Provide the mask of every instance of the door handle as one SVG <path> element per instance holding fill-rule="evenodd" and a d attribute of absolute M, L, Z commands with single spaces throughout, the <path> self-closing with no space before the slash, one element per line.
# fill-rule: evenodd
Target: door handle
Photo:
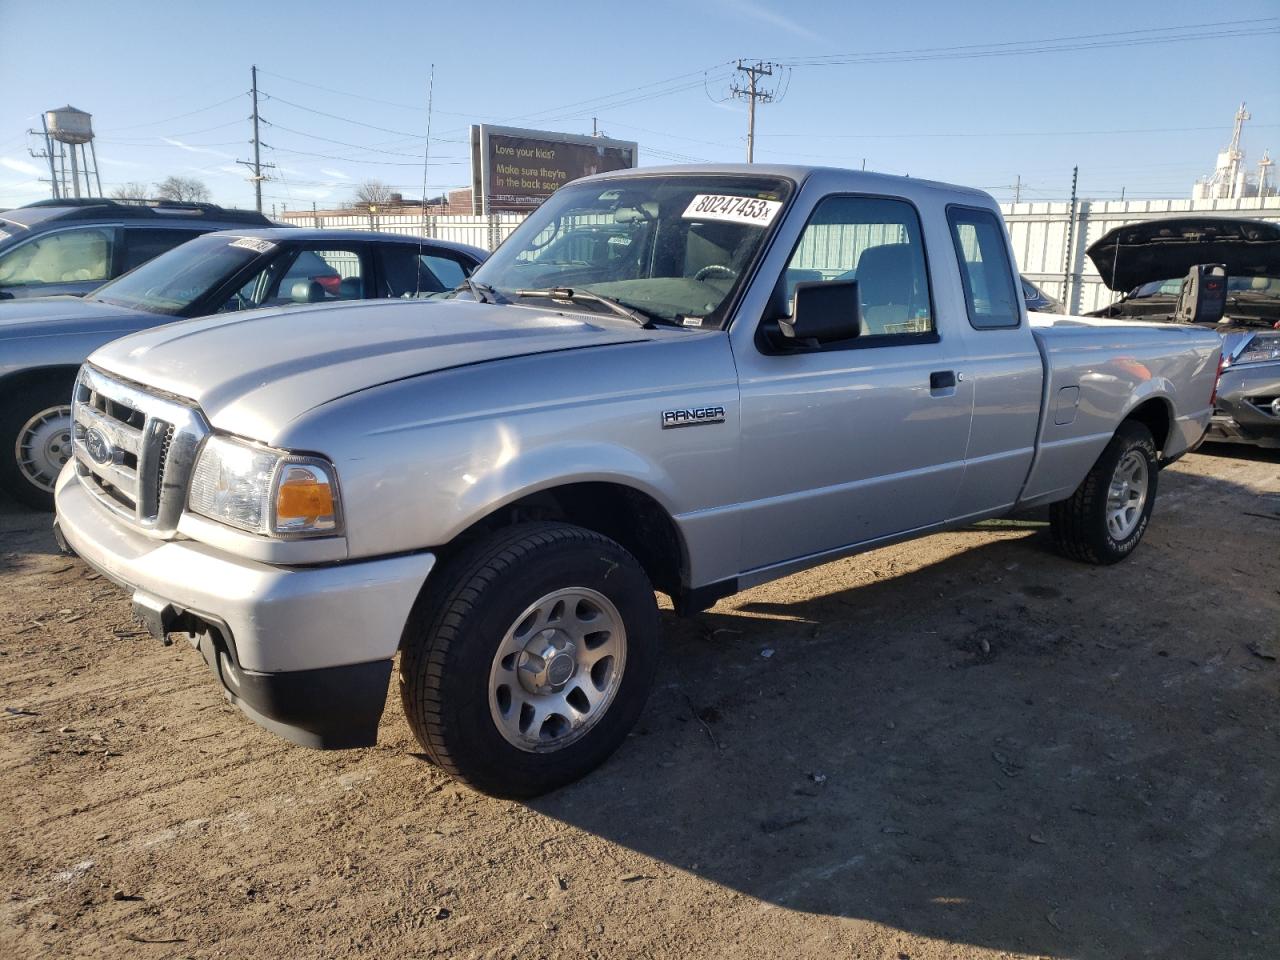
<path fill-rule="evenodd" d="M 957 381 L 957 377 L 954 371 L 935 371 L 930 374 L 930 387 L 931 391 L 955 388 Z"/>

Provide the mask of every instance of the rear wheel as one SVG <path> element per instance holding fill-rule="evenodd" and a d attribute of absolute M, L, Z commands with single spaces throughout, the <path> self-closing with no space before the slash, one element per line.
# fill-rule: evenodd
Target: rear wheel
<path fill-rule="evenodd" d="M 1051 528 L 1059 548 L 1072 559 L 1102 565 L 1115 563 L 1127 557 L 1136 547 L 1146 530 L 1156 497 L 1158 481 L 1158 454 L 1150 431 L 1144 425 L 1126 420 L 1120 426 L 1094 466 L 1071 498 L 1053 505 L 1051 509 Z"/>
<path fill-rule="evenodd" d="M 61 468 L 72 455 L 71 382 L 49 381 L 9 394 L 0 400 L 0 486 L 20 502 L 40 510 L 51 510 L 53 506 L 53 488 Z"/>
<path fill-rule="evenodd" d="M 464 550 L 435 575 L 407 626 L 400 672 L 401 699 L 412 730 L 429 757 L 453 776 L 486 793 L 509 797 L 532 797 L 576 780 L 600 764 L 617 748 L 637 720 L 649 692 L 657 662 L 658 620 L 653 590 L 642 568 L 624 548 L 600 534 L 567 524 L 531 523 L 506 529 Z"/>

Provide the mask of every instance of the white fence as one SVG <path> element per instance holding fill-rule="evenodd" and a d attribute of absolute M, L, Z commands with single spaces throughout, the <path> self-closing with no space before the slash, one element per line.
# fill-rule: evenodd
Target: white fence
<path fill-rule="evenodd" d="M 1022 273 L 1052 296 L 1062 299 L 1071 313 L 1085 313 L 1106 305 L 1115 295 L 1105 287 L 1085 254 L 1087 247 L 1109 230 L 1128 223 L 1182 215 L 1206 215 L 1280 221 L 1280 197 L 1227 200 L 1172 200 L 1080 201 L 1077 205 L 1070 256 L 1067 249 L 1068 226 L 1071 219 L 1069 206 L 1066 202 L 1002 204 L 1001 208 L 1009 228 L 1014 254 Z"/>
<path fill-rule="evenodd" d="M 294 226 L 348 230 L 369 230 L 464 243 L 492 251 L 524 220 L 524 214 L 494 214 L 486 216 L 444 216 L 428 215 L 425 219 L 418 213 L 401 215 L 367 214 L 331 215 L 289 211 L 279 219 Z"/>
<path fill-rule="evenodd" d="M 1086 248 L 1104 233 L 1122 224 L 1171 216 L 1196 214 L 1280 221 L 1280 197 L 1227 200 L 1178 200 L 1078 201 L 1070 251 L 1066 250 L 1071 207 L 1066 202 L 1038 202 L 1001 205 L 1011 236 L 1015 257 L 1023 274 L 1051 295 L 1063 299 L 1071 313 L 1084 313 L 1106 305 L 1114 296 L 1103 284 L 1085 255 Z M 391 215 L 319 215 L 290 211 L 285 218 L 294 225 L 333 229 L 376 230 L 466 243 L 489 250 L 496 248 L 524 219 L 522 214 L 494 214 L 486 216 L 426 216 L 425 231 L 421 214 Z M 821 259 L 821 248 L 808 251 L 815 261 Z"/>

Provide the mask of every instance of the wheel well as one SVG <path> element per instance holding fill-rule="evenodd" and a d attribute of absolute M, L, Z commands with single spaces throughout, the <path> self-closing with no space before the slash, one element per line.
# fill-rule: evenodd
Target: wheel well
<path fill-rule="evenodd" d="M 66 382 L 69 396 L 72 382 L 78 372 L 79 366 L 50 366 L 19 371 L 0 379 L 0 396 L 48 382 L 61 380 Z"/>
<path fill-rule="evenodd" d="M 582 482 L 541 490 L 504 506 L 471 526 L 441 551 L 447 556 L 475 538 L 516 523 L 534 520 L 552 520 L 571 523 L 610 537 L 635 556 L 657 589 L 674 597 L 682 592 L 687 564 L 683 540 L 668 512 L 649 495 L 626 485 L 606 482 Z"/>
<path fill-rule="evenodd" d="M 1163 451 L 1168 439 L 1172 424 L 1172 420 L 1168 403 L 1162 398 L 1153 398 L 1143 402 L 1128 414 L 1125 419 L 1135 421 L 1147 427 L 1155 441 L 1158 450 Z"/>

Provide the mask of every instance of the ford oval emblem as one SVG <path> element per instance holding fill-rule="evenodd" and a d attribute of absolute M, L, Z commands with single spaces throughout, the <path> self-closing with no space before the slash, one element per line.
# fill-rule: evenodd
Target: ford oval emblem
<path fill-rule="evenodd" d="M 98 428 L 89 428 L 86 433 L 83 441 L 85 449 L 92 460 L 100 464 L 107 464 L 113 460 L 114 452 L 112 445 L 105 435 Z"/>

